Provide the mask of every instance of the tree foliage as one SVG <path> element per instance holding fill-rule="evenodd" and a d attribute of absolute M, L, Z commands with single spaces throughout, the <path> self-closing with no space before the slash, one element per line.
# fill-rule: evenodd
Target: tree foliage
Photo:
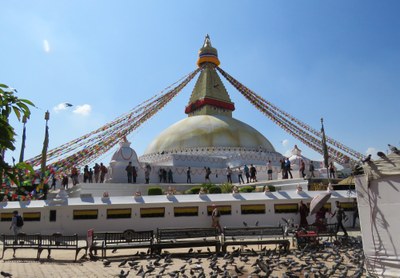
<path fill-rule="evenodd" d="M 25 99 L 21 99 L 16 96 L 17 91 L 15 89 L 11 88 L 4 84 L 0 84 L 0 147 L 2 151 L 7 149 L 11 150 L 15 150 L 14 141 L 15 143 L 15 134 L 14 129 L 9 123 L 9 117 L 13 112 L 19 121 L 24 117 L 29 118 L 31 113 L 29 106 L 35 107 L 31 101 Z"/>
<path fill-rule="evenodd" d="M 35 105 L 30 101 L 26 99 L 21 99 L 16 96 L 17 90 L 10 87 L 4 84 L 0 84 L 0 184 L 4 175 L 17 184 L 18 178 L 18 171 L 27 169 L 33 171 L 32 167 L 23 163 L 19 163 L 15 166 L 11 166 L 4 161 L 4 154 L 6 150 L 15 150 L 15 132 L 13 127 L 9 123 L 9 118 L 13 113 L 17 118 L 19 122 L 24 117 L 28 119 L 31 113 L 29 106 L 35 107 Z"/>

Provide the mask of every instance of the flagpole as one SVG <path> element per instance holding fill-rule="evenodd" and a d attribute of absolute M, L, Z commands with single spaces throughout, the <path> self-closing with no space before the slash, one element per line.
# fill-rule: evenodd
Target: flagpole
<path fill-rule="evenodd" d="M 323 118 L 321 118 L 321 125 L 322 141 L 321 139 L 322 145 L 323 154 L 324 160 L 324 165 L 326 169 L 327 173 L 328 182 L 330 182 L 329 169 L 329 156 L 328 149 L 326 141 L 325 131 L 324 129 Z"/>
<path fill-rule="evenodd" d="M 47 151 L 48 146 L 49 142 L 48 123 L 49 117 L 50 119 L 50 115 L 49 111 L 46 111 L 45 116 L 46 123 L 45 130 L 45 136 L 43 144 L 42 155 L 41 169 L 41 173 L 42 179 L 44 179 L 46 170 Z"/>
<path fill-rule="evenodd" d="M 20 153 L 19 162 L 23 162 L 24 158 L 25 143 L 26 139 L 26 128 L 27 118 L 24 114 L 22 121 L 23 123 L 23 129 L 22 140 L 21 149 Z"/>

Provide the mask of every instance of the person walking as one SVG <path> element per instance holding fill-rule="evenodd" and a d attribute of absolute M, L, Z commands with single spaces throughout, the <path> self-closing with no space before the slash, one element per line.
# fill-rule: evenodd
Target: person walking
<path fill-rule="evenodd" d="M 340 227 L 343 230 L 344 234 L 344 236 L 348 236 L 348 234 L 344 226 L 342 220 L 346 221 L 347 218 L 342 207 L 341 206 L 339 201 L 336 201 L 336 209 L 332 215 L 330 216 L 334 217 L 336 215 L 337 224 L 336 229 L 336 233 L 338 233 Z"/>
<path fill-rule="evenodd" d="M 23 221 L 22 217 L 17 213 L 19 212 L 15 210 L 14 212 L 13 210 L 13 215 L 11 223 L 10 230 L 12 230 L 15 236 L 19 234 L 21 231 L 23 225 Z"/>
<path fill-rule="evenodd" d="M 221 214 L 218 208 L 214 203 L 213 206 L 212 204 L 213 210 L 211 215 L 212 217 L 212 227 L 217 228 L 220 234 L 221 232 L 222 234 L 222 228 L 220 224 L 220 218 Z"/>

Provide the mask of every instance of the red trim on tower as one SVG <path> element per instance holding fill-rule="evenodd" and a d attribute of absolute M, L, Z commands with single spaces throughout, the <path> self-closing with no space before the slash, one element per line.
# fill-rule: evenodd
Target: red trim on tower
<path fill-rule="evenodd" d="M 194 102 L 189 104 L 185 109 L 185 113 L 188 114 L 197 110 L 206 105 L 209 105 L 228 110 L 234 111 L 235 109 L 234 104 L 214 99 L 208 98 L 205 98 L 197 100 Z"/>

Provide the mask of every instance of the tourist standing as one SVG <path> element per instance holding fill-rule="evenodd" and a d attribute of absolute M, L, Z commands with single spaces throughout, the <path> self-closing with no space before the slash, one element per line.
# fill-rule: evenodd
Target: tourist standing
<path fill-rule="evenodd" d="M 290 178 L 293 179 L 293 177 L 291 171 L 291 163 L 289 159 L 290 158 L 286 158 L 285 161 L 285 165 L 284 165 L 286 172 L 287 178 L 288 178 L 290 174 Z"/>
<path fill-rule="evenodd" d="M 238 171 L 238 178 L 239 184 L 243 183 L 244 184 L 243 176 L 243 172 L 239 166 Z"/>
<path fill-rule="evenodd" d="M 145 183 L 148 184 L 149 184 L 150 175 L 151 167 L 149 164 L 146 164 L 145 169 Z M 166 174 L 166 170 L 164 170 L 165 172 Z"/>
<path fill-rule="evenodd" d="M 89 169 L 88 165 L 85 165 L 84 167 L 84 171 L 83 182 L 86 183 L 88 182 L 89 178 Z"/>
<path fill-rule="evenodd" d="M 97 163 L 95 163 L 94 170 L 95 182 L 97 183 L 99 182 L 100 170 L 100 165 Z"/>
<path fill-rule="evenodd" d="M 331 161 L 329 165 L 329 174 L 330 178 L 335 178 L 335 167 L 332 161 Z"/>
<path fill-rule="evenodd" d="M 300 223 L 299 227 L 302 228 L 307 228 L 308 226 L 307 216 L 309 215 L 309 209 L 306 204 L 305 205 L 301 199 L 300 204 L 299 210 L 300 216 Z"/>
<path fill-rule="evenodd" d="M 287 179 L 287 174 L 285 164 L 285 160 L 283 159 L 280 160 L 280 164 L 282 179 Z"/>
<path fill-rule="evenodd" d="M 135 166 L 133 166 L 132 171 L 132 179 L 133 183 L 136 183 L 137 177 L 137 170 Z"/>
<path fill-rule="evenodd" d="M 205 171 L 205 182 L 207 182 L 211 183 L 210 177 L 211 173 L 211 171 L 210 167 L 204 167 Z"/>
<path fill-rule="evenodd" d="M 304 173 L 305 169 L 305 164 L 304 160 L 301 160 L 300 163 L 299 172 L 301 177 L 304 178 L 305 176 L 305 171 Z"/>
<path fill-rule="evenodd" d="M 250 181 L 253 182 L 257 182 L 257 178 L 256 177 L 257 171 L 254 165 L 252 164 L 251 163 L 250 172 Z"/>
<path fill-rule="evenodd" d="M 336 233 L 338 233 L 340 227 L 343 231 L 345 236 L 347 236 L 348 235 L 346 230 L 344 226 L 342 220 L 346 221 L 346 216 L 342 207 L 341 206 L 339 201 L 336 201 L 336 209 L 332 215 L 330 216 L 334 217 L 336 215 L 337 224 L 336 229 Z"/>
<path fill-rule="evenodd" d="M 267 168 L 268 180 L 272 180 L 272 176 L 273 170 L 271 160 L 269 160 L 267 164 Z"/>
<path fill-rule="evenodd" d="M 220 218 L 221 214 L 218 208 L 214 203 L 213 206 L 212 204 L 213 210 L 211 215 L 212 217 L 212 227 L 217 228 L 220 234 L 221 232 L 222 234 L 222 228 L 220 224 Z"/>
<path fill-rule="evenodd" d="M 10 230 L 12 230 L 15 236 L 19 234 L 21 231 L 23 225 L 23 221 L 21 216 L 18 213 L 18 211 L 13 211 L 13 215 L 11 223 Z"/>
<path fill-rule="evenodd" d="M 186 172 L 187 176 L 187 183 L 192 183 L 191 178 L 191 167 L 188 167 Z"/>
<path fill-rule="evenodd" d="M 249 169 L 247 165 L 244 165 L 244 170 L 247 181 L 247 183 L 249 183 L 250 173 Z"/>
<path fill-rule="evenodd" d="M 168 183 L 174 183 L 173 178 L 173 173 L 171 169 L 169 169 L 167 174 L 168 176 Z"/>
<path fill-rule="evenodd" d="M 104 183 L 105 179 L 105 176 L 108 172 L 107 168 L 102 164 L 104 163 L 100 163 L 100 183 Z"/>
<path fill-rule="evenodd" d="M 125 171 L 126 169 L 127 175 L 128 183 L 132 183 L 133 177 L 133 169 L 132 162 L 129 162 L 128 165 L 127 164 Z"/>
<path fill-rule="evenodd" d="M 325 231 L 326 229 L 326 223 L 327 225 L 326 217 L 326 213 L 328 210 L 323 206 L 322 206 L 319 211 L 316 212 L 316 219 L 315 224 L 317 228 L 317 231 Z"/>
<path fill-rule="evenodd" d="M 53 188 L 55 191 L 56 187 L 56 182 L 57 180 L 55 175 L 53 172 L 52 177 L 52 182 L 51 186 L 49 190 L 51 190 Z"/>
<path fill-rule="evenodd" d="M 93 183 L 93 171 L 91 167 L 89 170 L 89 183 Z"/>
<path fill-rule="evenodd" d="M 68 189 L 68 181 L 69 183 L 68 179 L 68 175 L 64 174 L 62 180 L 62 185 L 65 191 L 65 189 Z"/>
<path fill-rule="evenodd" d="M 226 172 L 227 178 L 227 182 L 232 184 L 232 171 L 228 165 Z"/>
<path fill-rule="evenodd" d="M 164 169 L 162 169 L 162 175 L 163 183 L 167 183 L 167 171 Z"/>
<path fill-rule="evenodd" d="M 77 168 L 75 167 L 73 167 L 71 171 L 71 174 L 72 182 L 74 186 L 78 184 L 79 184 L 78 178 L 79 176 L 79 172 Z"/>
<path fill-rule="evenodd" d="M 310 173 L 310 178 L 313 177 L 315 177 L 314 172 L 315 168 L 313 162 L 314 161 L 310 161 L 309 169 Z"/>
<path fill-rule="evenodd" d="M 163 178 L 163 170 L 161 167 L 158 172 L 159 180 L 160 184 L 162 182 Z"/>

